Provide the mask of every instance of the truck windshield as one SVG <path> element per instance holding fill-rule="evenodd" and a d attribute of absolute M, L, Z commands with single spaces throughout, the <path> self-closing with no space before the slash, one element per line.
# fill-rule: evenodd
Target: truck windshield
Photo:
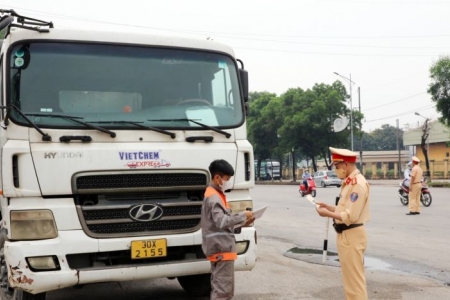
<path fill-rule="evenodd" d="M 243 123 L 244 118 L 235 62 L 231 57 L 220 53 L 193 50 L 115 45 L 60 43 L 29 43 L 15 45 L 10 54 L 8 104 L 14 105 L 30 117 L 35 124 L 42 128 L 87 128 L 64 118 L 53 118 L 32 114 L 47 114 L 68 115 L 81 118 L 88 123 L 101 122 L 101 127 L 144 130 L 137 126 L 129 126 L 126 122 L 135 122 L 145 126 L 172 129 L 203 128 L 194 122 L 169 122 L 157 120 L 178 119 L 189 119 L 214 127 L 229 128 L 236 127 Z M 30 126 L 17 111 L 11 110 L 11 120 L 25 126 Z"/>

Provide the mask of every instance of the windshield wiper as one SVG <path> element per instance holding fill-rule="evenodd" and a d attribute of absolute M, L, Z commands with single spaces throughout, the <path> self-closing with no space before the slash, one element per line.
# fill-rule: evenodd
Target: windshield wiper
<path fill-rule="evenodd" d="M 180 118 L 182 119 L 152 119 L 147 121 L 151 121 L 167 122 L 182 121 L 186 121 L 194 123 L 203 127 L 211 130 L 222 134 L 226 136 L 226 138 L 228 138 L 232 135 L 231 134 L 214 127 L 207 125 L 192 119 L 184 118 Z"/>
<path fill-rule="evenodd" d="M 157 132 L 168 135 L 173 139 L 176 137 L 176 134 L 165 130 L 153 127 L 143 125 L 139 124 L 144 122 L 123 121 L 99 121 L 97 122 L 92 122 L 95 123 L 104 124 L 108 123 L 113 124 L 130 124 L 138 127 L 143 128 Z"/>
<path fill-rule="evenodd" d="M 85 126 L 86 127 L 97 130 L 101 132 L 106 133 L 110 135 L 110 137 L 114 138 L 116 137 L 116 133 L 104 128 L 82 121 L 78 120 L 84 118 L 82 117 L 77 117 L 64 115 L 52 114 L 24 114 L 28 116 L 46 117 L 55 118 L 59 118 L 69 120 Z"/>
<path fill-rule="evenodd" d="M 45 141 L 52 141 L 52 138 L 46 133 L 45 133 L 32 121 L 17 107 L 14 105 L 9 105 L 7 106 L 1 106 L 0 108 L 4 109 L 4 108 L 8 109 L 7 113 L 5 117 L 4 123 L 7 127 L 8 123 L 9 115 L 10 111 L 10 108 L 12 108 L 20 115 L 32 126 L 42 135 L 42 140 Z"/>

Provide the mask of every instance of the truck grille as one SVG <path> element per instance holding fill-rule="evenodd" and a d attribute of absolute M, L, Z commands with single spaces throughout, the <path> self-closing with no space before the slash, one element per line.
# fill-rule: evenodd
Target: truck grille
<path fill-rule="evenodd" d="M 147 233 L 169 231 L 176 231 L 195 228 L 200 223 L 200 219 L 193 219 L 191 220 L 178 220 L 160 221 L 156 221 L 148 223 L 137 222 L 129 223 L 116 223 L 112 224 L 92 225 L 87 225 L 90 231 L 95 234 L 100 234 L 137 233 Z"/>
<path fill-rule="evenodd" d="M 154 170 L 141 172 L 133 171 L 122 171 L 114 173 L 83 173 L 73 176 L 72 187 L 75 193 L 81 194 L 102 192 L 103 193 L 115 193 L 123 191 L 140 191 L 178 189 L 193 189 L 206 188 L 209 182 L 207 173 L 203 171 L 177 171 L 175 170 L 170 172 L 166 171 L 155 171 Z"/>
<path fill-rule="evenodd" d="M 151 169 L 153 170 L 130 170 L 102 172 L 87 172 L 75 174 L 72 178 L 72 189 L 77 196 L 75 201 L 79 218 L 86 235 L 97 238 L 114 238 L 136 236 L 147 236 L 188 233 L 196 231 L 200 228 L 201 208 L 204 191 L 209 183 L 209 176 L 207 171 L 201 170 Z"/>
<path fill-rule="evenodd" d="M 83 206 L 77 205 L 77 209 L 83 228 L 87 235 L 98 238 L 104 238 L 138 236 L 148 236 L 166 234 L 170 234 L 185 233 L 197 231 L 200 227 L 201 210 L 202 202 L 200 201 L 191 202 L 169 203 L 159 204 L 163 211 L 162 217 L 157 220 L 144 222 L 134 220 L 129 216 L 129 211 L 133 205 L 103 206 L 104 207 L 90 206 Z"/>
<path fill-rule="evenodd" d="M 93 210 L 83 210 L 83 216 L 86 221 L 98 220 L 129 219 L 129 208 L 125 209 L 115 209 Z M 201 212 L 201 205 L 189 206 L 183 206 L 179 206 L 169 207 L 164 207 L 164 216 L 186 216 L 195 215 L 199 216 Z"/>

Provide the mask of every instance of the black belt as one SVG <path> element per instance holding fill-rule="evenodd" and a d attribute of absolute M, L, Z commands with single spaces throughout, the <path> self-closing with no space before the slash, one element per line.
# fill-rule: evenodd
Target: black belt
<path fill-rule="evenodd" d="M 360 224 L 353 224 L 349 225 L 341 224 L 333 223 L 333 226 L 335 230 L 337 233 L 341 233 L 345 230 L 346 230 L 357 227 L 364 225 L 362 223 Z"/>

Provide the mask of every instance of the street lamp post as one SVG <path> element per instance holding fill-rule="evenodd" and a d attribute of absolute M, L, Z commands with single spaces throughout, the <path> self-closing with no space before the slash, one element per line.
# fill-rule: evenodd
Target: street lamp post
<path fill-rule="evenodd" d="M 428 140 L 430 128 L 429 123 L 430 119 L 423 116 L 417 112 L 415 112 L 415 115 L 419 116 L 425 119 L 424 125 L 422 126 L 422 130 L 423 132 L 421 138 L 421 148 L 425 158 L 426 166 L 426 172 L 425 176 L 426 176 L 428 181 L 430 178 L 430 172 L 428 155 L 429 149 L 429 144 Z M 425 146 L 426 143 L 426 148 Z"/>
<path fill-rule="evenodd" d="M 333 73 L 335 74 L 342 78 L 347 80 L 349 83 L 350 101 L 350 108 L 351 112 L 350 117 L 350 122 L 351 140 L 351 148 L 352 152 L 354 150 L 353 141 L 353 116 L 352 97 L 352 84 L 356 84 L 351 80 L 351 73 L 348 78 L 336 72 Z"/>

